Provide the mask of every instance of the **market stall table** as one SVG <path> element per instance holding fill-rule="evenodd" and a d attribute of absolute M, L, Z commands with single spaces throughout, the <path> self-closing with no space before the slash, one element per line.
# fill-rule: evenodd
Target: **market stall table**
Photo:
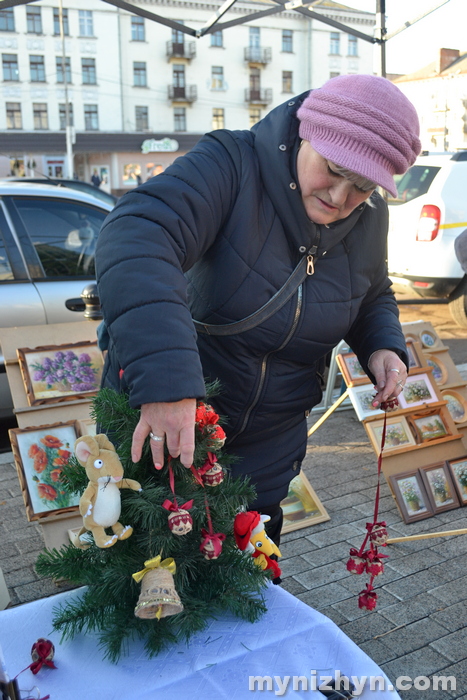
<path fill-rule="evenodd" d="M 94 700 L 145 700 L 183 698 L 198 700 L 245 700 L 258 693 L 258 681 L 254 682 L 254 690 L 250 689 L 252 676 L 271 677 L 271 686 L 265 679 L 261 697 L 284 695 L 297 700 L 301 698 L 323 700 L 323 695 L 313 688 L 313 680 L 335 675 L 336 671 L 363 681 L 363 677 L 379 676 L 384 679 L 384 690 L 369 690 L 369 681 L 359 696 L 364 699 L 397 700 L 398 695 L 377 665 L 330 620 L 277 586 L 269 585 L 265 594 L 268 610 L 258 623 L 251 624 L 228 614 L 210 622 L 205 630 L 192 638 L 189 644 L 179 643 L 150 660 L 146 657 L 142 642 L 131 641 L 127 654 L 116 665 L 103 659 L 96 634 L 79 635 L 72 640 L 60 643 L 60 634 L 52 631 L 53 608 L 81 594 L 77 589 L 0 612 L 0 643 L 11 678 L 31 663 L 30 648 L 39 637 L 46 637 L 54 643 L 56 670 L 43 667 L 35 677 L 28 669 L 18 679 L 23 698 L 50 695 L 50 700 L 77 700 L 85 697 Z M 39 688 L 40 695 L 24 692 L 35 685 Z M 294 690 L 294 675 L 302 679 Z"/>

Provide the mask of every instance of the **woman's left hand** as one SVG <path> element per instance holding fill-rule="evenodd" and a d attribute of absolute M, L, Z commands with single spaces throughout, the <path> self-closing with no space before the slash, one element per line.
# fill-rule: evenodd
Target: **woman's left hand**
<path fill-rule="evenodd" d="M 373 407 L 378 408 L 381 403 L 397 397 L 401 392 L 407 378 L 407 368 L 397 354 L 389 350 L 384 349 L 374 352 L 370 360 L 369 367 L 376 380 L 375 390 L 378 392 L 372 402 Z"/>

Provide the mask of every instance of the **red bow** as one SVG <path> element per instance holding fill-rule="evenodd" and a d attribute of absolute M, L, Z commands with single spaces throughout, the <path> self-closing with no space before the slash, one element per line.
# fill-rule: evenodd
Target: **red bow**
<path fill-rule="evenodd" d="M 33 644 L 31 651 L 33 662 L 29 667 L 33 674 L 36 675 L 42 667 L 44 665 L 55 669 L 57 668 L 53 662 L 54 648 L 53 644 L 48 640 L 41 638 Z"/>

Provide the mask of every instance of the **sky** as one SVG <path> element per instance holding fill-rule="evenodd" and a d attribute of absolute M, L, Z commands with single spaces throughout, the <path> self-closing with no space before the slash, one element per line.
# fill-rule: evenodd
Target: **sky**
<path fill-rule="evenodd" d="M 387 42 L 386 47 L 386 65 L 387 73 L 399 73 L 404 74 L 414 72 L 435 60 L 440 48 L 452 48 L 467 52 L 467 0 L 450 0 L 446 4 Z M 442 0 L 386 0 L 386 26 L 389 34 L 429 9 L 439 4 Z M 343 4 L 363 11 L 376 12 L 376 0 L 339 0 Z"/>

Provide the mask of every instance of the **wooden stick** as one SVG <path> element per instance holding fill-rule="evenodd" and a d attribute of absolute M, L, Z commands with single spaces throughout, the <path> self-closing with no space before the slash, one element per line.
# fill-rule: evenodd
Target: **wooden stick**
<path fill-rule="evenodd" d="M 348 388 L 336 401 L 321 417 L 308 431 L 308 437 L 310 437 L 325 421 L 337 408 L 348 396 Z"/>
<path fill-rule="evenodd" d="M 459 535 L 463 534 L 467 534 L 467 528 L 462 529 L 428 533 L 420 533 L 420 534 L 402 537 L 391 538 L 387 540 L 387 544 L 389 544 L 407 541 L 441 537 Z"/>

